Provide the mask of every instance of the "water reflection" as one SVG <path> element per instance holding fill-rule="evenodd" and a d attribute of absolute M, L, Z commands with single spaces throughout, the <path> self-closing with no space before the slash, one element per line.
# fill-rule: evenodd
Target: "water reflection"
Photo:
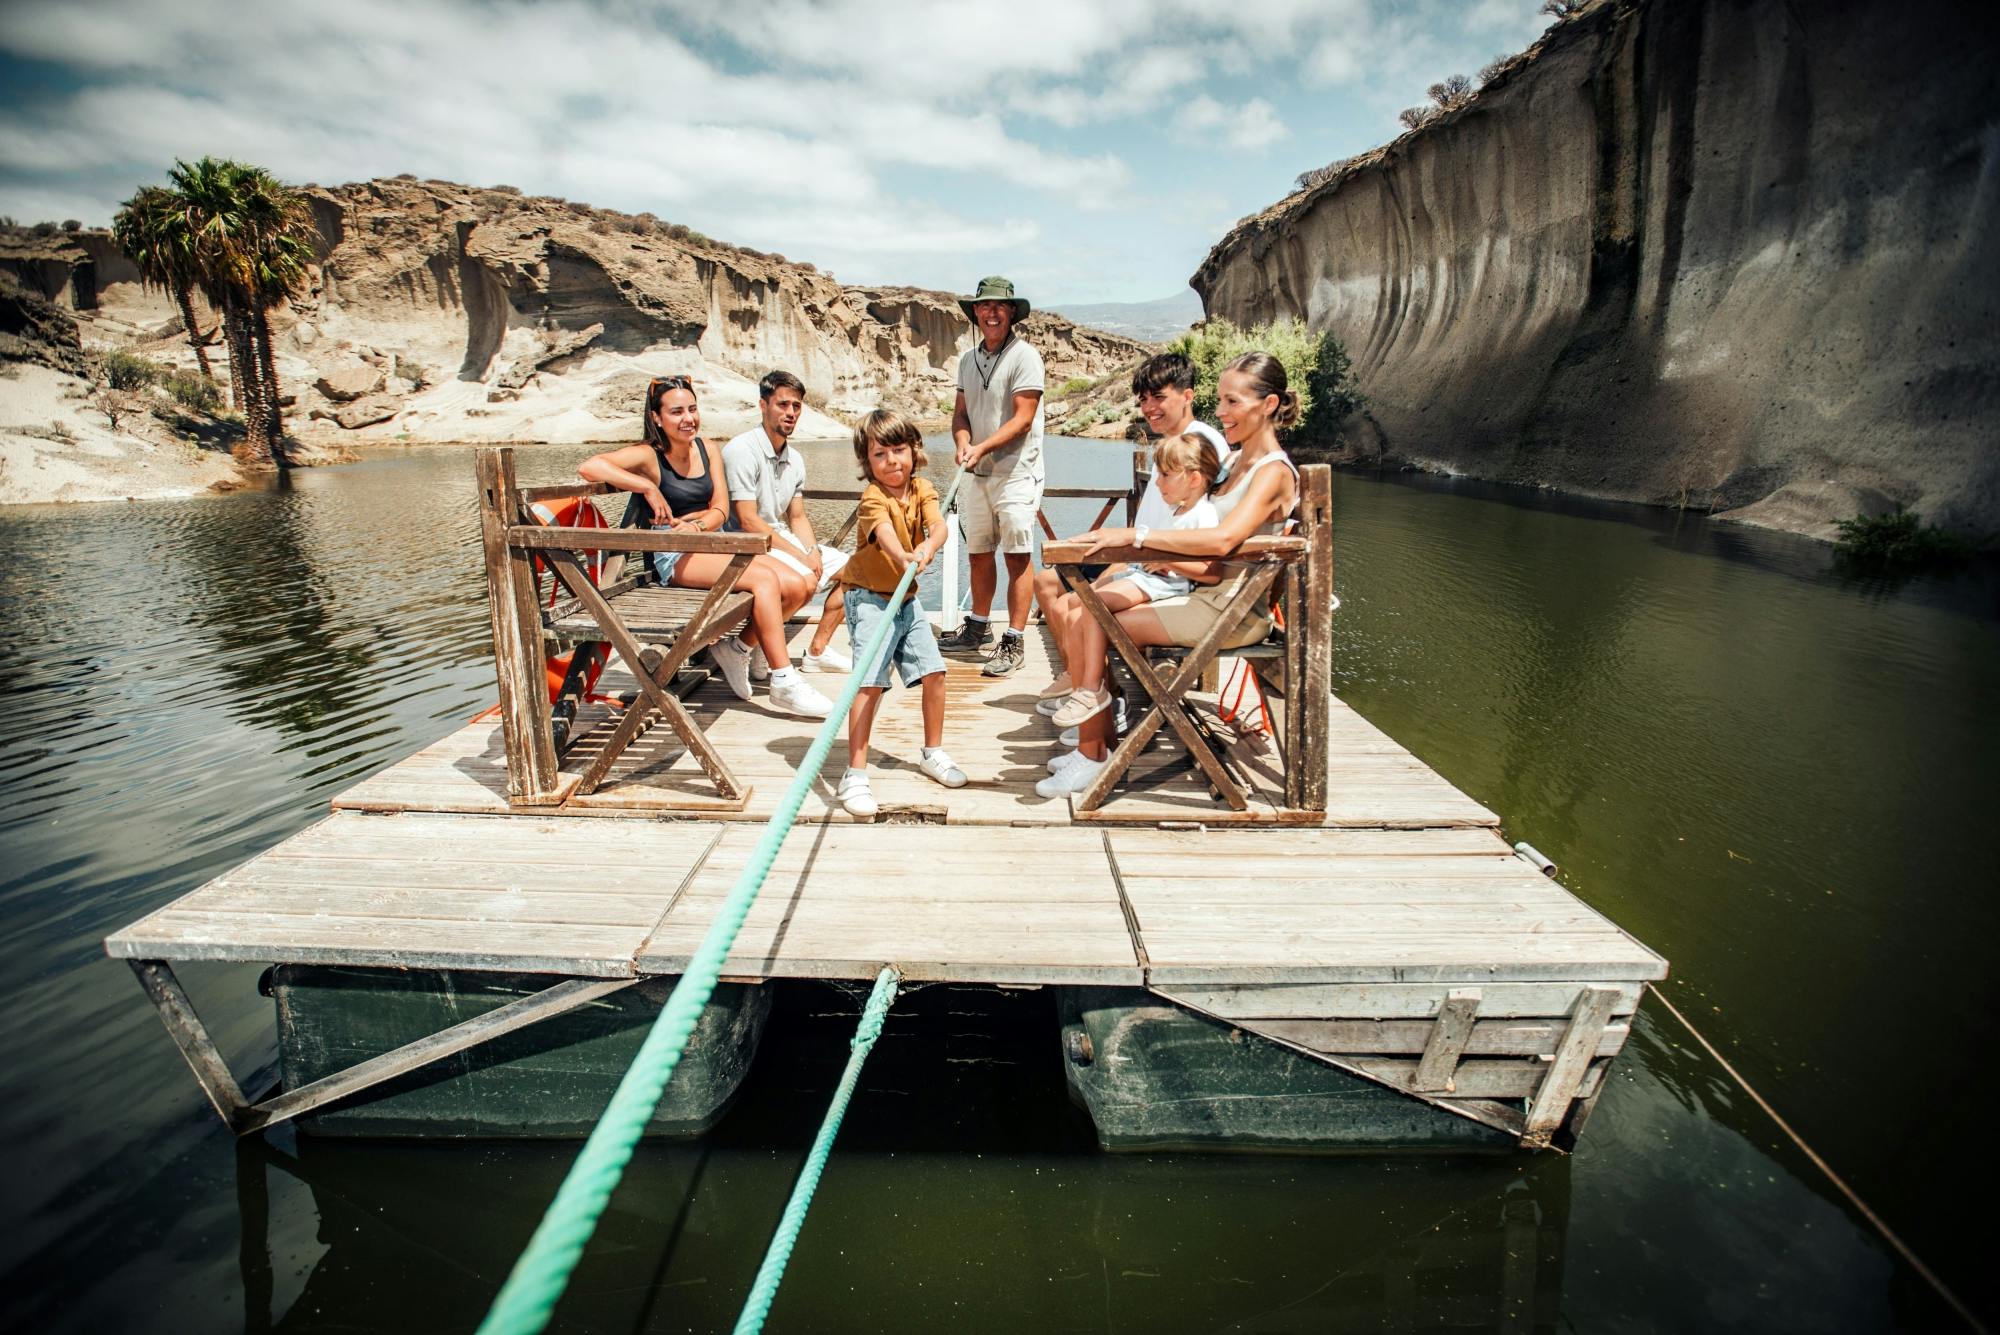
<path fill-rule="evenodd" d="M 574 1152 L 568 1146 L 333 1144 L 283 1132 L 237 1149 L 218 1127 L 125 969 L 101 958 L 101 937 L 319 818 L 331 793 L 446 733 L 493 698 L 468 454 L 411 449 L 240 497 L 20 512 L 0 520 L 0 684 L 9 720 L 0 746 L 0 980 L 28 1020 L 0 1029 L 0 1138 L 16 1155 L 0 1213 L 0 1323 L 24 1329 L 457 1326 L 482 1311 Z M 1570 886 L 1675 961 L 1674 997 L 1936 1267 L 1993 1309 L 1979 1237 L 1935 1205 L 1944 1183 L 1976 1201 L 1994 1191 L 1977 1060 L 1995 1037 L 1980 991 L 1998 915 L 1979 833 L 2000 796 L 2000 629 L 1992 565 L 1898 588 L 1841 584 L 1816 545 L 1685 517 L 1343 474 L 1336 481 L 1337 674 L 1346 700 L 1561 861 Z M 1397 1326 L 1733 1329 L 1924 1328 L 1938 1310 L 1711 1064 L 1648 1011 L 1575 1159 L 1220 1159 L 1100 1156 L 1071 1108 L 1041 1021 L 926 1016 L 919 993 L 879 1047 L 777 1311 L 774 1329 L 911 1327 L 1145 1329 Z M 733 1317 L 844 1053 L 852 1004 L 801 993 L 721 1133 L 700 1147 L 645 1147 L 561 1318 L 570 1326 L 717 1325 Z M 199 1009 L 247 1087 L 269 1063 L 271 1014 L 248 967 L 183 969 Z M 1064 483 L 1121 478 L 1124 447 L 1060 446 Z M 519 471 L 530 484 L 568 479 L 582 450 L 524 448 Z M 846 482 L 852 456 L 838 445 L 811 447 L 814 482 Z M 1517 1263 L 1531 1204 L 1537 1241 L 1531 1277 Z M 1082 527 L 1096 507 L 1068 501 L 1056 527 Z M 814 518 L 831 531 L 848 507 L 831 501 Z"/>

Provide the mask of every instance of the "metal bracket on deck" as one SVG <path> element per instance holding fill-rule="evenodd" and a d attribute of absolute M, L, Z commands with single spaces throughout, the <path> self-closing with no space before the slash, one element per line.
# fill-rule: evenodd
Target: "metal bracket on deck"
<path fill-rule="evenodd" d="M 638 978 L 566 980 L 309 1084 L 253 1105 L 245 1098 L 167 962 L 136 959 L 128 961 L 214 1108 L 231 1131 L 239 1137 L 291 1119 L 490 1040 L 562 1014 L 643 980 Z"/>

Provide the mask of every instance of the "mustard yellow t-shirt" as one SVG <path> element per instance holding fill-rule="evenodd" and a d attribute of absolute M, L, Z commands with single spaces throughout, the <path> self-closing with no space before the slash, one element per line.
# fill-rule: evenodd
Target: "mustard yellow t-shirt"
<path fill-rule="evenodd" d="M 894 592 L 903 570 L 874 539 L 875 529 L 884 522 L 889 523 L 904 551 L 910 553 L 930 535 L 941 531 L 943 523 L 937 491 L 926 478 L 915 478 L 901 500 L 892 497 L 871 481 L 861 494 L 857 524 L 857 550 L 838 575 L 841 584 L 887 595 Z"/>

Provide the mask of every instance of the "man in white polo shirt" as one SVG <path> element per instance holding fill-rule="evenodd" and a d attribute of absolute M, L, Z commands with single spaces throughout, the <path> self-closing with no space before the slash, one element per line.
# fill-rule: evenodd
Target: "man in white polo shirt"
<path fill-rule="evenodd" d="M 959 489 L 957 508 L 966 538 L 972 610 L 958 631 L 941 642 L 946 650 L 977 651 L 988 643 L 991 610 L 998 583 L 997 550 L 1006 564 L 1008 626 L 982 669 L 985 675 L 1004 676 L 1018 669 L 1024 654 L 1023 634 L 1033 602 L 1033 538 L 1045 478 L 1042 455 L 1045 370 L 1039 352 L 1015 333 L 1015 326 L 1030 314 L 1030 302 L 1016 295 L 1012 281 L 996 276 L 982 279 L 974 296 L 959 299 L 978 339 L 959 359 L 953 429 L 957 463 L 970 471 Z"/>
<path fill-rule="evenodd" d="M 729 530 L 772 535 L 771 556 L 788 571 L 782 579 L 786 615 L 805 605 L 816 591 L 826 588 L 846 558 L 843 552 L 817 544 L 802 492 L 807 468 L 797 449 L 788 446 L 805 406 L 803 383 L 792 373 L 776 369 L 759 381 L 761 425 L 730 440 L 722 451 L 723 472 L 730 498 Z M 787 663 L 768 665 L 772 705 L 787 712 L 823 718 L 832 705 Z M 846 672 L 852 663 L 828 647 L 843 614 L 840 599 L 828 598 L 803 664 L 807 671 Z"/>

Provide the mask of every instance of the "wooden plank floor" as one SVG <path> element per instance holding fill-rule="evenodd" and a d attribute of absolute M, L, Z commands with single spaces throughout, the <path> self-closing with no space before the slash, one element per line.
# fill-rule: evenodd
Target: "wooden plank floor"
<path fill-rule="evenodd" d="M 949 659 L 944 745 L 971 780 L 965 789 L 945 790 L 917 771 L 922 739 L 919 693 L 893 688 L 878 715 L 871 756 L 872 787 L 886 812 L 962 825 L 1070 824 L 1069 802 L 1039 798 L 1033 790 L 1056 746 L 1056 729 L 1032 710 L 1038 689 L 1053 676 L 1046 634 L 1034 626 L 1024 667 L 1011 678 L 983 678 L 977 659 Z M 561 808 L 568 814 L 656 815 L 676 811 L 705 818 L 762 822 L 771 814 L 812 739 L 813 723 L 770 711 L 762 686 L 751 702 L 739 701 L 717 680 L 691 694 L 687 704 L 729 766 L 753 791 L 739 811 L 727 809 L 669 729 L 656 725 L 623 755 L 604 787 Z M 1328 826 L 1359 828 L 1492 827 L 1499 818 L 1459 791 L 1336 698 L 1330 715 Z M 506 812 L 505 767 L 498 720 L 472 721 L 437 743 L 336 796 L 334 809 L 382 811 Z M 1216 821 L 1230 816 L 1164 729 L 1100 813 L 1121 822 Z M 1250 779 L 1251 815 L 1270 816 L 1282 798 L 1282 770 L 1267 740 L 1238 739 L 1228 751 L 1233 768 Z M 849 819 L 834 802 L 834 788 L 846 763 L 844 740 L 834 746 L 800 812 L 801 820 Z M 564 758 L 564 772 L 574 774 L 590 761 L 590 725 L 607 726 L 608 709 L 587 713 L 579 741 Z M 835 696 L 843 678 L 822 675 L 811 679 L 824 694 Z M 793 650 L 801 654 L 810 630 L 801 626 Z M 616 673 L 608 673 L 602 689 L 619 689 Z"/>
<path fill-rule="evenodd" d="M 786 841 L 726 965 L 727 976 L 867 979 L 891 962 L 913 980 L 1186 986 L 1193 997 L 1226 988 L 1423 985 L 1432 1010 L 1446 983 L 1529 985 L 1659 979 L 1664 961 L 1514 856 L 1489 830 L 1214 830 L 873 826 L 827 821 L 797 827 Z M 751 853 L 759 828 L 739 823 L 340 812 L 107 939 L 112 956 L 506 970 L 606 977 L 679 972 Z"/>
<path fill-rule="evenodd" d="M 1112 829 L 1106 835 L 1150 961 L 1149 981 L 1156 984 L 1420 982 L 1475 986 L 1490 982 L 1654 980 L 1665 976 L 1665 961 L 1521 859 L 1489 832 L 1472 830 L 1386 831 L 1292 830 L 1275 837 L 1267 831 Z"/>

